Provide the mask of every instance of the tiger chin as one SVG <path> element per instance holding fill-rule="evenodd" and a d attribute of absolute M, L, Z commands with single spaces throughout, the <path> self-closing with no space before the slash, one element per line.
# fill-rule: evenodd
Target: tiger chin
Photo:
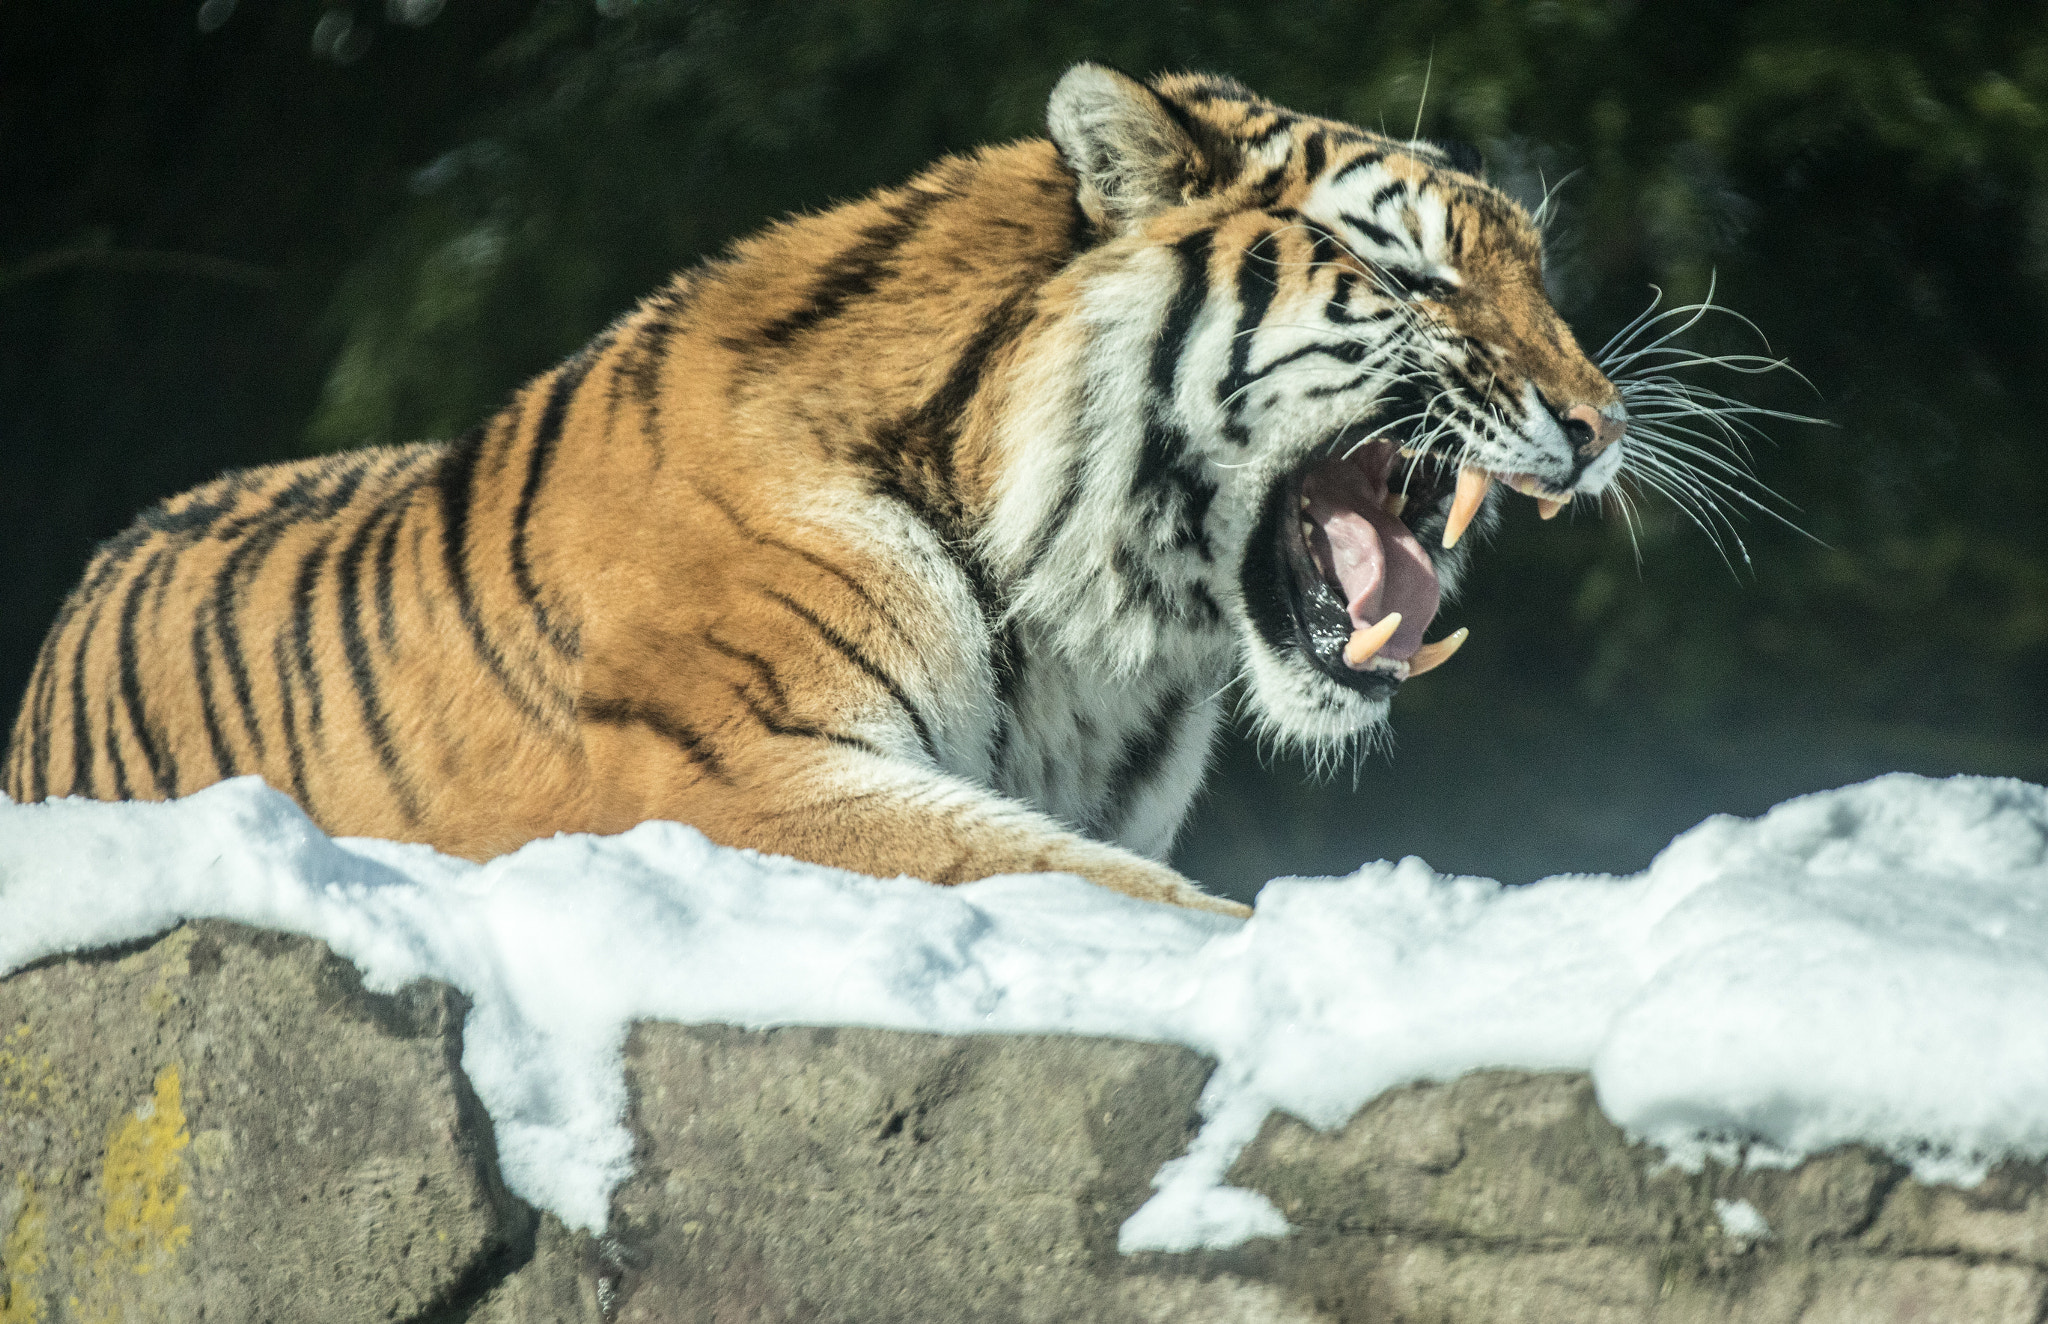
<path fill-rule="evenodd" d="M 239 471 L 159 505 L 99 550 L 47 638 L 12 736 L 9 795 L 159 799 L 252 772 L 291 794 L 327 832 L 415 841 L 480 860 L 553 832 L 616 832 L 647 819 L 682 820 L 718 841 L 867 873 L 953 883 L 1014 872 L 1065 871 L 1137 897 L 1242 915 L 1161 863 L 1198 788 L 1231 682 L 1267 729 L 1312 747 L 1351 741 L 1385 723 L 1391 693 L 1457 647 L 1424 638 L 1506 488 L 1535 497 L 1546 515 L 1611 483 L 1626 447 L 1622 401 L 1545 299 L 1537 230 L 1463 155 L 1284 110 L 1223 78 L 1181 74 L 1147 82 L 1082 63 L 1051 94 L 1049 135 L 943 160 L 904 186 L 772 227 L 672 281 L 461 439 Z"/>

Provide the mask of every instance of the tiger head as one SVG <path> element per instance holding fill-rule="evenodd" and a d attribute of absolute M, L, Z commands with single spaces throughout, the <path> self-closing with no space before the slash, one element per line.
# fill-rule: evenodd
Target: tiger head
<path fill-rule="evenodd" d="M 1629 444 L 1621 393 L 1584 354 L 1544 293 L 1541 236 L 1526 210 L 1479 178 L 1473 155 L 1285 111 L 1228 80 L 1187 74 L 1143 83 L 1097 65 L 1077 65 L 1054 90 L 1048 122 L 1099 245 L 1075 263 L 1094 301 L 1105 344 L 1122 321 L 1151 328 L 1149 340 L 1122 337 L 1132 389 L 1147 399 L 1130 491 L 1148 523 L 1155 577 L 1184 573 L 1210 590 L 1230 629 L 1259 714 L 1279 736 L 1315 746 L 1354 737 L 1384 722 L 1389 698 L 1402 681 L 1441 662 L 1464 636 L 1428 645 L 1424 634 L 1465 567 L 1473 530 L 1492 526 L 1502 487 L 1535 498 L 1545 519 L 1573 500 L 1599 497 L 1615 479 Z M 1171 480 L 1146 487 L 1147 470 Z"/>

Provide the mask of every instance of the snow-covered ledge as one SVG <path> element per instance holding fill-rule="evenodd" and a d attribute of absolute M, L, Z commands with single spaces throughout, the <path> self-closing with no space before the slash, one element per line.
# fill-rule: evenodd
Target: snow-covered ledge
<path fill-rule="evenodd" d="M 2010 782 L 1892 778 L 1696 828 L 1636 879 L 1566 878 L 1522 889 L 1435 875 L 1417 861 L 1269 887 L 1249 925 L 1144 906 L 1061 879 L 998 880 L 953 890 L 861 879 L 712 847 L 687 829 L 653 824 L 612 840 L 558 838 L 481 868 L 388 843 L 330 841 L 258 784 L 229 784 L 171 806 L 1 806 L 0 981 L 0 1319 L 181 1315 L 204 1300 L 208 1318 L 667 1319 L 801 1316 L 842 1319 L 2039 1319 L 2048 1299 L 2048 1041 L 2048 792 Z M 324 938 L 329 945 L 216 922 L 172 926 L 203 914 Z"/>

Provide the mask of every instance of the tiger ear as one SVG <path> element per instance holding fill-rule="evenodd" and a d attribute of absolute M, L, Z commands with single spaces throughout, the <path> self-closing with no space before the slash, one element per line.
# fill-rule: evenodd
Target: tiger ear
<path fill-rule="evenodd" d="M 1127 228 L 1169 207 L 1210 191 L 1223 181 L 1233 153 L 1226 139 L 1142 82 L 1105 66 L 1084 62 L 1073 66 L 1052 90 L 1047 115 L 1050 136 L 1077 177 L 1079 204 L 1093 223 L 1104 228 Z"/>

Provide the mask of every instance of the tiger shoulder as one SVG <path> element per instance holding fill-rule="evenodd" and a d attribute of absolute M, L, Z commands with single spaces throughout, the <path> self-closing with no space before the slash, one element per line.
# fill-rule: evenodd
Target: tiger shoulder
<path fill-rule="evenodd" d="M 1538 230 L 1462 153 L 1288 111 L 1221 77 L 1177 74 L 1145 82 L 1086 63 L 1062 77 L 1048 103 L 1049 136 L 944 159 L 901 187 L 772 227 L 677 277 L 458 441 L 349 453 L 233 474 L 162 503 L 99 550 L 47 636 L 14 728 L 5 772 L 12 798 L 163 799 L 246 773 L 288 792 L 326 832 L 414 841 L 480 860 L 557 831 L 611 833 L 648 819 L 682 820 L 717 841 L 860 871 L 952 883 L 1012 872 L 1065 871 L 1140 898 L 1239 913 L 1162 862 L 1199 786 L 1231 686 L 1269 734 L 1322 750 L 1371 737 L 1400 684 L 1444 660 L 1462 637 L 1424 638 L 1507 488 L 1556 508 L 1606 491 L 1628 453 L 1624 404 L 1544 296 Z"/>

